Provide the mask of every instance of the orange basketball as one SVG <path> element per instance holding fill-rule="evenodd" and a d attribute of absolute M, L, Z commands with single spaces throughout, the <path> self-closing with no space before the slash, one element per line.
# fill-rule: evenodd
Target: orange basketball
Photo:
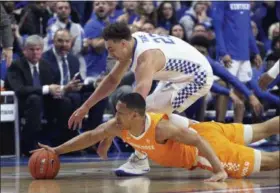
<path fill-rule="evenodd" d="M 50 151 L 44 149 L 37 152 L 33 153 L 34 154 L 30 157 L 28 165 L 30 173 L 34 179 L 51 179 L 55 178 L 59 171 L 60 167 L 60 162 L 58 156 L 54 153 Z"/>

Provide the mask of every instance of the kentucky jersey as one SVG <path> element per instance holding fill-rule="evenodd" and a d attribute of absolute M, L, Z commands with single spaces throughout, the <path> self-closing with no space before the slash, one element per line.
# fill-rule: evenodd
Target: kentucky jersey
<path fill-rule="evenodd" d="M 189 80 L 192 76 L 195 82 L 203 84 L 206 80 L 206 76 L 212 76 L 212 70 L 210 65 L 206 58 L 197 50 L 189 44 L 182 40 L 176 37 L 172 36 L 167 36 L 154 34 L 150 34 L 143 32 L 137 32 L 132 35 L 136 42 L 134 46 L 134 54 L 132 60 L 131 70 L 134 72 L 137 66 L 137 61 L 139 56 L 144 52 L 148 50 L 157 49 L 161 51 L 164 55 L 166 59 L 165 67 L 154 75 L 154 79 L 157 80 L 172 82 L 184 82 L 184 80 Z"/>

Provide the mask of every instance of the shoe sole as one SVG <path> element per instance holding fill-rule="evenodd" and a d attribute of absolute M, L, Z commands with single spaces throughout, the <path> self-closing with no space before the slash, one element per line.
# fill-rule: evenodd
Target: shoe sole
<path fill-rule="evenodd" d="M 139 174 L 135 174 L 126 172 L 123 170 L 115 170 L 116 177 L 117 176 L 121 177 L 132 176 L 142 176 L 150 171 L 151 170 L 142 170 L 146 173 Z"/>

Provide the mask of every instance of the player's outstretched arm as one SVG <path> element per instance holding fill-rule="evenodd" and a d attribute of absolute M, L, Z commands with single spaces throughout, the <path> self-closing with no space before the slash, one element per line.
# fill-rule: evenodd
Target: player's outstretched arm
<path fill-rule="evenodd" d="M 130 62 L 130 60 L 128 60 L 126 61 L 120 62 L 118 61 L 112 70 L 103 80 L 99 85 L 94 92 L 89 98 L 89 99 L 85 101 L 84 105 L 90 108 L 103 99 L 111 94 L 116 88 L 120 82 L 124 74 L 127 70 L 129 66 Z"/>
<path fill-rule="evenodd" d="M 81 123 L 85 116 L 88 112 L 90 108 L 106 97 L 110 95 L 116 88 L 120 82 L 124 74 L 127 70 L 130 63 L 130 60 L 129 60 L 121 62 L 117 62 L 117 63 L 112 70 L 102 81 L 90 97 L 85 101 L 83 105 L 74 112 L 72 114 L 68 122 L 68 128 L 71 129 L 71 128 L 75 129 L 79 127 L 81 127 Z"/>
<path fill-rule="evenodd" d="M 219 159 L 209 144 L 198 134 L 190 129 L 182 127 L 180 127 L 175 124 L 174 124 L 168 120 L 161 120 L 161 121 L 158 125 L 158 127 L 156 133 L 156 139 L 160 141 L 164 141 L 168 139 L 169 139 L 183 143 L 187 145 L 195 146 L 202 155 L 209 161 L 213 168 L 214 175 L 209 179 L 206 181 L 223 181 L 227 178 L 227 174 L 224 169 Z"/>
<path fill-rule="evenodd" d="M 44 148 L 54 152 L 59 155 L 84 149 L 93 145 L 105 139 L 105 138 L 109 138 L 114 136 L 119 135 L 119 133 L 116 126 L 115 125 L 115 119 L 113 119 L 109 121 L 100 125 L 95 129 L 94 130 L 88 131 L 80 135 L 75 137 L 59 146 L 51 148 L 51 147 L 41 144 L 38 145 L 42 148 Z M 39 149 L 31 151 L 31 153 L 33 153 L 40 150 L 41 149 Z"/>

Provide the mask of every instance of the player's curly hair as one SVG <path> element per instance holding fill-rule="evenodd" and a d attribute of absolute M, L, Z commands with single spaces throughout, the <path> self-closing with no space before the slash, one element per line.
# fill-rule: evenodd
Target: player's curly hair
<path fill-rule="evenodd" d="M 105 27 L 103 31 L 102 36 L 103 37 L 105 41 L 111 40 L 115 41 L 119 41 L 123 39 L 126 40 L 130 40 L 132 37 L 131 32 L 128 25 L 126 23 L 122 22 L 117 22 L 115 23 L 109 24 L 109 25 Z"/>
<path fill-rule="evenodd" d="M 137 112 L 142 116 L 144 116 L 145 115 L 146 103 L 144 98 L 138 93 L 131 93 L 124 95 L 118 100 L 121 102 L 125 104 L 127 108 L 133 110 Z"/>

